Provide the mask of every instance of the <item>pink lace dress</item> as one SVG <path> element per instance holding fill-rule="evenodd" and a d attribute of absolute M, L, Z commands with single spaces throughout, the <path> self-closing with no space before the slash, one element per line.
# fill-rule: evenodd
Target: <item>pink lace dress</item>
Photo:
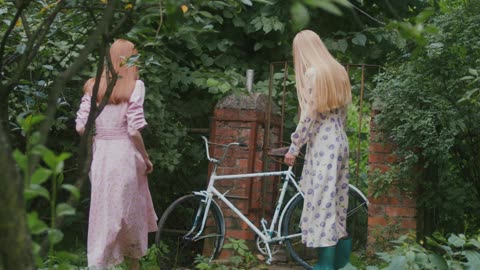
<path fill-rule="evenodd" d="M 145 255 L 148 247 L 148 233 L 157 230 L 156 218 L 146 176 L 146 164 L 130 139 L 128 131 L 143 129 L 147 124 L 144 118 L 143 105 L 145 90 L 143 82 L 138 80 L 129 102 L 116 105 L 107 105 L 96 120 L 96 131 L 93 148 L 93 159 L 90 172 L 91 192 L 87 250 L 89 267 L 105 269 L 121 263 L 125 257 L 139 258 Z M 86 93 L 83 97 L 76 119 L 77 126 L 85 126 L 90 108 L 91 96 Z"/>

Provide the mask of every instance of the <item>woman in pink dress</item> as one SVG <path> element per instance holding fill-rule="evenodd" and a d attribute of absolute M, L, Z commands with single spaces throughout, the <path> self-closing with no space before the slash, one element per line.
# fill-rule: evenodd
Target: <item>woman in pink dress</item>
<path fill-rule="evenodd" d="M 144 83 L 138 79 L 138 67 L 125 64 L 126 60 L 137 52 L 132 43 L 126 40 L 120 39 L 113 43 L 110 49 L 111 60 L 114 69 L 119 75 L 108 103 L 95 122 L 96 132 L 93 145 L 93 158 L 90 172 L 91 188 L 91 198 L 87 246 L 88 266 L 97 269 L 105 269 L 121 263 L 126 260 L 130 269 L 135 270 L 140 268 L 139 259 L 146 254 L 148 246 L 148 233 L 157 230 L 156 217 L 147 181 L 147 174 L 153 171 L 153 166 L 146 151 L 140 131 L 147 124 L 144 118 L 143 106 L 145 91 Z M 76 121 L 76 130 L 82 136 L 89 113 L 92 91 L 96 79 L 92 78 L 84 84 L 84 93 Z M 103 99 L 107 87 L 104 73 L 100 81 L 97 99 L 97 104 Z"/>

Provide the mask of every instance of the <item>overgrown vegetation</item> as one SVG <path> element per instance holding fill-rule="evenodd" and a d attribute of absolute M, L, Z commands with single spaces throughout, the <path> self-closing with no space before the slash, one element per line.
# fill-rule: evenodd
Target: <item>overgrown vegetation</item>
<path fill-rule="evenodd" d="M 403 158 L 394 179 L 416 179 L 420 185 L 420 202 L 427 210 L 426 220 L 433 222 L 426 224 L 427 235 L 437 228 L 447 232 L 461 232 L 465 229 L 478 230 L 480 211 L 477 207 L 480 203 L 480 125 L 477 120 L 480 116 L 480 104 L 478 100 L 478 67 L 480 63 L 480 34 L 478 26 L 480 22 L 480 6 L 478 1 L 467 1 L 452 7 L 446 7 L 428 22 L 429 28 L 435 30 L 424 34 L 422 43 L 406 45 L 401 53 L 391 55 L 385 70 L 377 79 L 378 84 L 374 92 L 378 108 L 381 113 L 376 119 L 388 138 L 392 139 L 398 146 L 398 151 Z M 464 220 L 468 220 L 468 228 L 464 228 Z"/>
<path fill-rule="evenodd" d="M 343 63 L 364 63 L 386 65 L 376 82 L 371 81 L 377 69 L 367 71 L 365 79 L 365 99 L 376 98 L 382 113 L 377 119 L 384 129 L 386 135 L 397 143 L 404 158 L 398 169 L 400 173 L 381 180 L 381 184 L 411 176 L 411 167 L 420 164 L 425 167 L 424 174 L 414 175 L 422 179 L 422 205 L 429 209 L 430 233 L 435 228 L 448 232 L 476 231 L 479 223 L 479 148 L 480 64 L 479 5 L 477 1 L 417 0 L 368 2 L 361 0 L 349 0 L 357 8 L 347 8 L 347 0 L 234 0 L 216 1 L 202 0 L 180 1 L 175 0 L 109 1 L 78 0 L 68 1 L 0 1 L 1 31 L 0 72 L 0 135 L 2 165 L 9 164 L 8 170 L 3 170 L 0 180 L 5 182 L 3 197 L 22 203 L 26 199 L 26 212 L 19 211 L 19 220 L 9 212 L 0 212 L 13 221 L 24 220 L 25 224 L 14 222 L 18 232 L 28 225 L 33 238 L 44 251 L 37 256 L 37 266 L 85 264 L 83 259 L 56 250 L 84 251 L 89 201 L 87 185 L 80 181 L 83 171 L 73 122 L 85 79 L 95 76 L 97 61 L 103 62 L 101 50 L 111 39 L 123 37 L 135 42 L 140 52 L 141 78 L 147 86 L 145 109 L 149 127 L 143 132 L 155 169 L 150 181 L 156 209 L 160 214 L 166 205 L 181 194 L 204 186 L 207 172 L 203 149 L 197 134 L 190 132 L 195 128 L 208 128 L 213 107 L 218 99 L 227 94 L 244 91 L 244 73 L 247 68 L 255 69 L 255 91 L 267 93 L 269 81 L 269 62 L 291 60 L 291 40 L 299 28 L 306 27 L 318 32 L 336 58 Z M 351 69 L 352 86 L 356 101 L 349 111 L 349 131 L 352 175 L 356 175 L 356 146 L 360 142 L 361 148 L 359 177 L 353 180 L 357 186 L 366 187 L 366 158 L 369 105 L 358 106 L 361 84 L 361 69 Z M 285 133 L 294 127 L 297 108 L 291 68 L 287 82 Z M 113 36 L 101 35 L 91 44 L 89 40 L 103 24 L 102 18 L 110 11 L 114 24 L 104 28 Z M 284 71 L 280 67 L 274 74 L 274 99 L 280 103 Z M 71 74 L 63 74 L 80 60 L 86 61 Z M 357 119 L 361 110 L 365 120 L 360 127 Z M 27 254 L 20 257 L 27 265 L 30 260 Z M 18 170 L 11 158 L 14 148 Z M 65 229 L 59 228 L 59 217 Z M 27 247 L 29 243 L 27 235 L 24 242 Z M 340 12 L 347 16 L 335 16 Z M 69 205 L 77 204 L 76 210 Z"/>

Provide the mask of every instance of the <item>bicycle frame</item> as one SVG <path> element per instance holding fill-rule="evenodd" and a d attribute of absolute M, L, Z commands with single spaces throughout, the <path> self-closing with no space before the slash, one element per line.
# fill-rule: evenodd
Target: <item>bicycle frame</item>
<path fill-rule="evenodd" d="M 287 239 L 301 236 L 301 233 L 284 236 L 281 235 L 281 224 L 286 210 L 293 200 L 298 196 L 305 196 L 294 178 L 291 165 L 287 170 L 283 171 L 264 172 L 243 174 L 221 175 L 217 175 L 216 172 L 218 165 L 225 156 L 230 145 L 239 145 L 239 143 L 232 143 L 227 145 L 223 157 L 219 160 L 210 157 L 208 149 L 208 143 L 207 138 L 203 137 L 206 146 L 208 159 L 215 164 L 206 190 L 193 193 L 206 197 L 205 208 L 205 214 L 203 215 L 200 229 L 196 235 L 192 237 L 192 240 L 200 239 L 205 227 L 209 208 L 213 200 L 213 197 L 216 196 L 223 202 L 261 238 L 266 244 L 268 258 L 267 263 L 271 263 L 272 256 L 269 244 L 275 242 L 280 242 Z M 283 183 L 280 194 L 276 203 L 275 210 L 269 228 L 267 229 L 265 218 L 262 218 L 261 223 L 262 229 L 254 224 L 225 196 L 228 191 L 223 194 L 215 187 L 215 182 L 220 180 L 241 179 L 256 177 L 267 177 L 270 176 L 282 176 Z M 282 207 L 289 184 L 294 186 L 296 194 Z M 262 230 L 266 232 L 274 232 L 278 224 L 277 236 L 272 238 L 272 233 L 263 233 Z M 196 226 L 194 225 L 192 229 L 187 235 L 191 234 Z"/>
<path fill-rule="evenodd" d="M 212 201 L 214 196 L 216 196 L 223 202 L 241 219 L 266 243 L 267 252 L 269 258 L 267 262 L 271 261 L 272 255 L 268 244 L 274 242 L 279 242 L 288 238 L 298 237 L 302 235 L 299 234 L 285 236 L 281 236 L 281 222 L 278 222 L 278 236 L 272 238 L 270 234 L 264 234 L 261 229 L 255 225 L 232 203 L 228 199 L 225 195 L 228 191 L 223 194 L 214 186 L 216 181 L 234 179 L 242 179 L 254 177 L 283 176 L 283 183 L 280 195 L 276 203 L 274 214 L 268 229 L 266 227 L 266 220 L 262 218 L 261 223 L 264 231 L 273 232 L 278 221 L 282 220 L 284 212 L 292 200 L 299 194 L 303 195 L 298 184 L 294 181 L 294 175 L 292 171 L 292 167 L 290 167 L 285 171 L 253 173 L 229 175 L 216 175 L 216 168 L 214 169 L 210 178 L 207 190 L 193 193 L 205 196 L 207 199 L 205 209 L 205 213 L 202 219 L 201 227 L 198 233 L 193 238 L 193 240 L 200 238 L 205 227 L 208 210 Z M 282 209 L 283 202 L 289 183 L 295 187 L 297 193 Z M 282 210 L 282 216 L 279 215 Z"/>

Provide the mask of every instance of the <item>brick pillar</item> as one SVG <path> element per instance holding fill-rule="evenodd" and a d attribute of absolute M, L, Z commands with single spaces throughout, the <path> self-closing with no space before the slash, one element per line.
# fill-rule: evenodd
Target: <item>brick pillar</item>
<path fill-rule="evenodd" d="M 401 235 L 411 231 L 416 231 L 417 227 L 417 213 L 416 200 L 412 195 L 407 193 L 399 188 L 399 184 L 412 184 L 407 183 L 408 179 L 394 179 L 390 185 L 386 186 L 379 196 L 374 196 L 379 190 L 384 183 L 374 183 L 370 182 L 368 195 L 370 203 L 369 207 L 368 230 L 367 254 L 372 255 L 376 252 L 385 250 L 390 245 L 389 241 L 397 238 Z M 391 166 L 398 162 L 398 156 L 394 155 L 395 145 L 383 136 L 383 132 L 376 127 L 374 118 L 378 111 L 374 111 L 372 117 L 370 132 L 369 161 L 370 179 L 387 174 L 391 171 Z"/>
<path fill-rule="evenodd" d="M 279 147 L 280 139 L 279 135 L 281 121 L 278 114 L 267 114 L 267 96 L 257 93 L 251 94 L 231 95 L 224 98 L 216 105 L 210 135 L 210 141 L 225 144 L 232 142 L 243 142 L 249 147 L 231 147 L 225 160 L 217 170 L 218 175 L 259 172 L 277 169 L 278 165 L 266 158 L 264 154 L 271 148 Z M 228 192 L 226 196 L 245 215 L 256 225 L 259 226 L 261 217 L 269 217 L 273 214 L 274 204 L 278 181 L 273 177 L 266 178 L 249 178 L 226 180 L 219 180 L 215 186 L 223 193 Z M 255 233 L 227 207 L 219 202 L 225 217 L 226 233 L 226 239 L 231 238 L 247 240 L 247 244 L 252 248 L 254 247 Z M 211 146 L 210 151 L 214 157 L 220 157 L 223 149 Z M 220 255 L 220 259 L 230 256 L 225 248 Z M 270 132 L 265 135 L 265 128 L 270 121 Z M 268 136 L 268 143 L 265 142 L 264 136 Z"/>

